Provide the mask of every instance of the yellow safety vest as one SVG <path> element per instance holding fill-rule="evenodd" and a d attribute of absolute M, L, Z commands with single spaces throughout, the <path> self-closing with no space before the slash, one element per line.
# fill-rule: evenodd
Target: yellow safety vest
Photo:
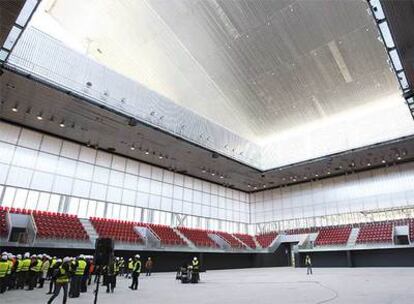
<path fill-rule="evenodd" d="M 133 270 L 134 266 L 133 260 L 132 262 L 131 260 L 128 264 L 128 269 Z"/>
<path fill-rule="evenodd" d="M 31 267 L 31 270 L 35 272 L 40 272 L 42 265 L 42 261 L 38 260 L 37 260 L 35 265 Z"/>
<path fill-rule="evenodd" d="M 141 261 L 137 260 L 139 261 L 137 261 L 134 263 L 133 272 L 140 273 L 141 271 Z"/>
<path fill-rule="evenodd" d="M 4 278 L 5 277 L 9 267 L 9 265 L 8 261 L 0 261 L 0 278 Z"/>
<path fill-rule="evenodd" d="M 195 261 L 193 259 L 192 264 L 194 270 L 198 270 L 199 266 L 199 261 L 197 261 L 199 260 Z"/>
<path fill-rule="evenodd" d="M 27 258 L 25 259 L 24 259 L 22 263 L 22 267 L 21 271 L 26 272 L 28 271 L 30 267 L 31 261 L 31 260 Z"/>
<path fill-rule="evenodd" d="M 56 283 L 60 284 L 64 284 L 69 282 L 69 278 L 67 273 L 65 269 L 62 267 L 63 265 L 59 267 L 59 272 L 56 281 Z"/>
<path fill-rule="evenodd" d="M 7 270 L 7 275 L 10 275 L 13 267 L 13 261 L 9 260 L 6 262 L 8 262 L 8 266 L 9 266 Z"/>
<path fill-rule="evenodd" d="M 22 269 L 24 261 L 20 260 L 17 260 L 16 262 L 17 264 L 16 273 L 20 272 L 21 270 L 22 272 Z"/>
<path fill-rule="evenodd" d="M 84 275 L 85 269 L 87 265 L 86 261 L 82 260 L 79 260 L 78 263 L 78 267 L 76 268 L 75 275 L 80 276 Z"/>
<path fill-rule="evenodd" d="M 56 264 L 57 260 L 58 259 L 52 259 L 51 263 L 51 267 L 52 267 Z"/>

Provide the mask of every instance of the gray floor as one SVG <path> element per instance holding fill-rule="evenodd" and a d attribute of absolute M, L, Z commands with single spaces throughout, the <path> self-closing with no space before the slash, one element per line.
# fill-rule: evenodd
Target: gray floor
<path fill-rule="evenodd" d="M 154 274 L 151 278 L 141 277 L 138 292 L 132 291 L 127 288 L 129 280 L 123 279 L 118 280 L 118 286 L 114 294 L 100 293 L 98 303 L 115 303 L 176 304 L 233 303 L 260 304 L 273 303 L 342 303 L 346 304 L 395 303 L 401 304 L 414 302 L 414 268 L 344 268 L 314 269 L 314 276 L 307 276 L 305 269 L 279 268 L 269 268 L 265 269 L 257 269 L 214 271 L 202 274 L 202 282 L 197 285 L 184 285 L 175 281 L 175 274 L 171 273 Z M 34 291 L 12 291 L 0 296 L 0 303 L 14 304 L 35 303 L 46 303 L 48 297 L 44 294 L 46 290 Z M 92 288 L 87 294 L 83 294 L 80 299 L 69 299 L 68 303 L 93 303 Z M 53 303 L 62 303 L 61 296 Z"/>

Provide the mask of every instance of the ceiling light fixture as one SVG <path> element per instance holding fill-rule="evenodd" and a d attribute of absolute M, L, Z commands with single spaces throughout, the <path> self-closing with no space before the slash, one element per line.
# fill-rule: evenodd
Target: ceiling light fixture
<path fill-rule="evenodd" d="M 222 175 L 221 174 L 220 179 L 223 179 L 225 177 Z"/>
<path fill-rule="evenodd" d="M 36 117 L 38 120 L 43 120 L 43 116 L 41 115 L 43 115 L 41 111 Z"/>
<path fill-rule="evenodd" d="M 202 173 L 206 173 L 206 169 L 203 168 L 202 171 Z"/>
<path fill-rule="evenodd" d="M 134 145 L 131 145 L 130 148 L 131 151 L 134 151 L 136 149 Z"/>
<path fill-rule="evenodd" d="M 370 161 L 369 163 L 368 161 L 367 166 L 370 167 L 371 165 Z"/>
<path fill-rule="evenodd" d="M 11 110 L 14 112 L 18 112 L 18 105 L 16 104 Z"/>
<path fill-rule="evenodd" d="M 63 128 L 65 127 L 65 123 L 63 119 L 59 125 L 62 129 Z"/>
<path fill-rule="evenodd" d="M 316 174 L 315 173 L 315 177 L 318 177 L 320 175 Z"/>
<path fill-rule="evenodd" d="M 149 155 L 149 151 L 147 149 L 145 152 L 145 155 Z"/>
<path fill-rule="evenodd" d="M 382 163 L 385 164 L 386 162 L 385 158 L 384 160 L 383 158 Z"/>
<path fill-rule="evenodd" d="M 160 154 L 159 157 L 159 159 L 163 159 L 163 155 Z"/>
<path fill-rule="evenodd" d="M 215 173 L 213 172 L 210 174 L 213 176 L 215 176 Z"/>

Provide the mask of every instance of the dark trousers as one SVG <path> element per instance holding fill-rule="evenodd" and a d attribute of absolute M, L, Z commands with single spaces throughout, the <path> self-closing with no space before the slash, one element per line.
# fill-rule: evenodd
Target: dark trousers
<path fill-rule="evenodd" d="M 314 274 L 312 272 L 312 265 L 307 265 L 307 275 L 312 274 L 310 275 Z"/>
<path fill-rule="evenodd" d="M 28 280 L 29 290 L 33 290 L 34 286 L 35 288 L 37 283 L 38 277 L 38 273 L 34 271 L 30 270 L 29 273 Z"/>
<path fill-rule="evenodd" d="M 69 290 L 70 297 L 75 298 L 79 297 L 80 295 L 80 285 L 82 277 L 83 276 L 75 275 L 71 278 L 70 292 Z"/>
<path fill-rule="evenodd" d="M 26 272 L 23 272 L 21 271 L 16 273 L 16 288 L 19 289 L 23 289 L 24 287 L 26 276 Z"/>
<path fill-rule="evenodd" d="M 45 278 L 41 277 L 39 279 L 39 286 L 37 287 L 42 288 L 43 288 L 45 280 Z"/>
<path fill-rule="evenodd" d="M 151 272 L 153 270 L 150 268 L 148 269 L 146 269 L 146 276 L 151 276 Z"/>
<path fill-rule="evenodd" d="M 116 286 L 116 276 L 114 275 L 110 276 L 107 276 L 106 279 L 106 287 L 107 287 L 106 291 L 107 293 L 111 292 L 113 293 Z"/>
<path fill-rule="evenodd" d="M 49 290 L 48 294 L 52 294 L 53 293 L 56 286 L 56 279 L 52 278 L 51 279 L 49 285 Z"/>
<path fill-rule="evenodd" d="M 137 273 L 132 273 L 132 282 L 131 289 L 136 290 L 138 289 L 138 282 L 139 274 Z"/>
<path fill-rule="evenodd" d="M 65 304 L 67 300 L 68 288 L 68 283 L 60 284 L 62 283 L 56 283 L 54 293 L 50 299 L 49 299 L 47 303 L 50 304 L 60 293 L 60 291 L 63 287 L 63 293 L 64 291 L 63 298 L 63 304 Z"/>
<path fill-rule="evenodd" d="M 81 277 L 80 284 L 80 292 L 83 293 L 87 292 L 87 287 L 88 275 L 84 275 Z"/>
<path fill-rule="evenodd" d="M 4 293 L 5 292 L 7 287 L 6 282 L 6 277 L 2 277 L 1 279 L 0 277 L 0 293 Z"/>

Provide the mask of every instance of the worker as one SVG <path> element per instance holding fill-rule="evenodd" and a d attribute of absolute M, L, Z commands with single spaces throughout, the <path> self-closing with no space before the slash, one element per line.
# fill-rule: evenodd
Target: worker
<path fill-rule="evenodd" d="M 33 290 L 35 286 L 36 288 L 39 272 L 40 274 L 41 266 L 42 266 L 40 258 L 39 260 L 36 255 L 32 255 L 31 258 L 31 262 L 29 270 L 29 283 L 28 290 Z"/>
<path fill-rule="evenodd" d="M 128 287 L 133 290 L 137 290 L 138 288 L 138 281 L 141 270 L 141 266 L 140 255 L 138 254 L 136 255 L 135 255 L 133 263 L 132 276 L 132 282 L 131 286 Z"/>
<path fill-rule="evenodd" d="M 151 276 L 152 269 L 153 265 L 153 262 L 151 258 L 152 257 L 148 257 L 148 258 L 145 264 L 146 272 L 146 276 Z"/>
<path fill-rule="evenodd" d="M 24 285 L 24 277 L 23 268 L 24 260 L 22 260 L 22 255 L 20 254 L 19 253 L 16 257 L 15 274 L 16 272 L 16 289 L 23 289 Z"/>
<path fill-rule="evenodd" d="M 82 293 L 86 293 L 87 291 L 87 286 L 88 280 L 90 273 L 90 267 L 92 259 L 90 256 L 85 256 L 85 260 L 86 264 L 84 272 L 81 278 L 80 285 L 80 292 Z"/>
<path fill-rule="evenodd" d="M 128 263 L 128 267 L 126 275 L 127 278 L 131 278 L 131 276 L 133 268 L 134 263 L 132 258 L 129 258 Z"/>
<path fill-rule="evenodd" d="M 8 265 L 8 267 L 6 275 L 6 283 L 8 290 L 10 290 L 14 288 L 15 284 L 15 280 L 14 265 L 14 256 L 10 253 L 7 254 L 8 260 L 7 259 Z"/>
<path fill-rule="evenodd" d="M 47 294 L 51 294 L 54 293 L 55 288 L 56 284 L 56 279 L 59 268 L 62 264 L 62 260 L 60 259 L 55 259 L 55 261 L 52 260 L 53 266 L 50 267 L 50 277 L 49 290 Z"/>
<path fill-rule="evenodd" d="M 192 261 L 192 283 L 198 283 L 200 279 L 199 272 L 199 261 L 197 257 L 194 257 Z"/>
<path fill-rule="evenodd" d="M 89 256 L 90 264 L 89 264 L 88 281 L 88 285 L 91 285 L 92 280 L 92 276 L 95 272 L 95 266 L 93 258 L 93 256 Z"/>
<path fill-rule="evenodd" d="M 68 291 L 68 287 L 70 272 L 70 258 L 66 257 L 62 260 L 62 264 L 57 268 L 57 270 L 55 274 L 55 279 L 56 283 L 53 295 L 48 301 L 47 303 L 50 304 L 59 294 L 61 289 L 63 288 L 64 295 L 63 296 L 63 304 L 65 304 L 67 300 Z"/>
<path fill-rule="evenodd" d="M 5 292 L 7 288 L 7 281 L 6 275 L 9 267 L 8 258 L 7 254 L 2 254 L 0 262 L 0 294 Z"/>
<path fill-rule="evenodd" d="M 307 275 L 311 274 L 309 275 L 312 275 L 313 274 L 312 269 L 312 264 L 311 259 L 309 255 L 306 255 L 305 260 L 305 265 L 307 268 Z"/>
<path fill-rule="evenodd" d="M 104 273 L 104 285 L 107 287 L 106 292 L 109 293 L 113 293 L 116 286 L 116 278 L 119 272 L 119 266 L 118 268 L 119 258 L 115 258 L 117 259 L 108 264 L 110 265 L 105 265 L 103 269 Z"/>
<path fill-rule="evenodd" d="M 29 276 L 30 271 L 30 267 L 31 263 L 30 254 L 29 252 L 26 252 L 23 257 L 24 258 L 23 260 L 21 272 L 22 272 L 21 277 L 22 275 L 22 282 L 18 285 L 18 289 L 24 289 L 24 285 L 29 285 L 30 274 Z"/>
<path fill-rule="evenodd" d="M 47 276 L 48 281 L 50 278 L 51 280 L 52 274 L 54 269 L 53 268 L 56 263 L 57 259 L 57 257 L 55 256 L 53 256 L 50 261 L 50 265 L 49 270 Z"/>
<path fill-rule="evenodd" d="M 85 256 L 81 254 L 72 264 L 73 275 L 71 280 L 71 284 L 70 288 L 69 297 L 74 298 L 76 298 L 80 296 L 80 287 L 81 281 L 85 271 L 87 264 L 85 260 Z"/>
<path fill-rule="evenodd" d="M 44 254 L 43 257 L 41 269 L 39 280 L 39 288 L 43 288 L 44 284 L 44 282 L 46 279 L 49 271 L 50 265 L 50 259 L 48 255 Z"/>
<path fill-rule="evenodd" d="M 120 257 L 119 260 L 118 265 L 119 271 L 119 275 L 123 275 L 125 272 L 125 261 L 123 257 Z"/>

